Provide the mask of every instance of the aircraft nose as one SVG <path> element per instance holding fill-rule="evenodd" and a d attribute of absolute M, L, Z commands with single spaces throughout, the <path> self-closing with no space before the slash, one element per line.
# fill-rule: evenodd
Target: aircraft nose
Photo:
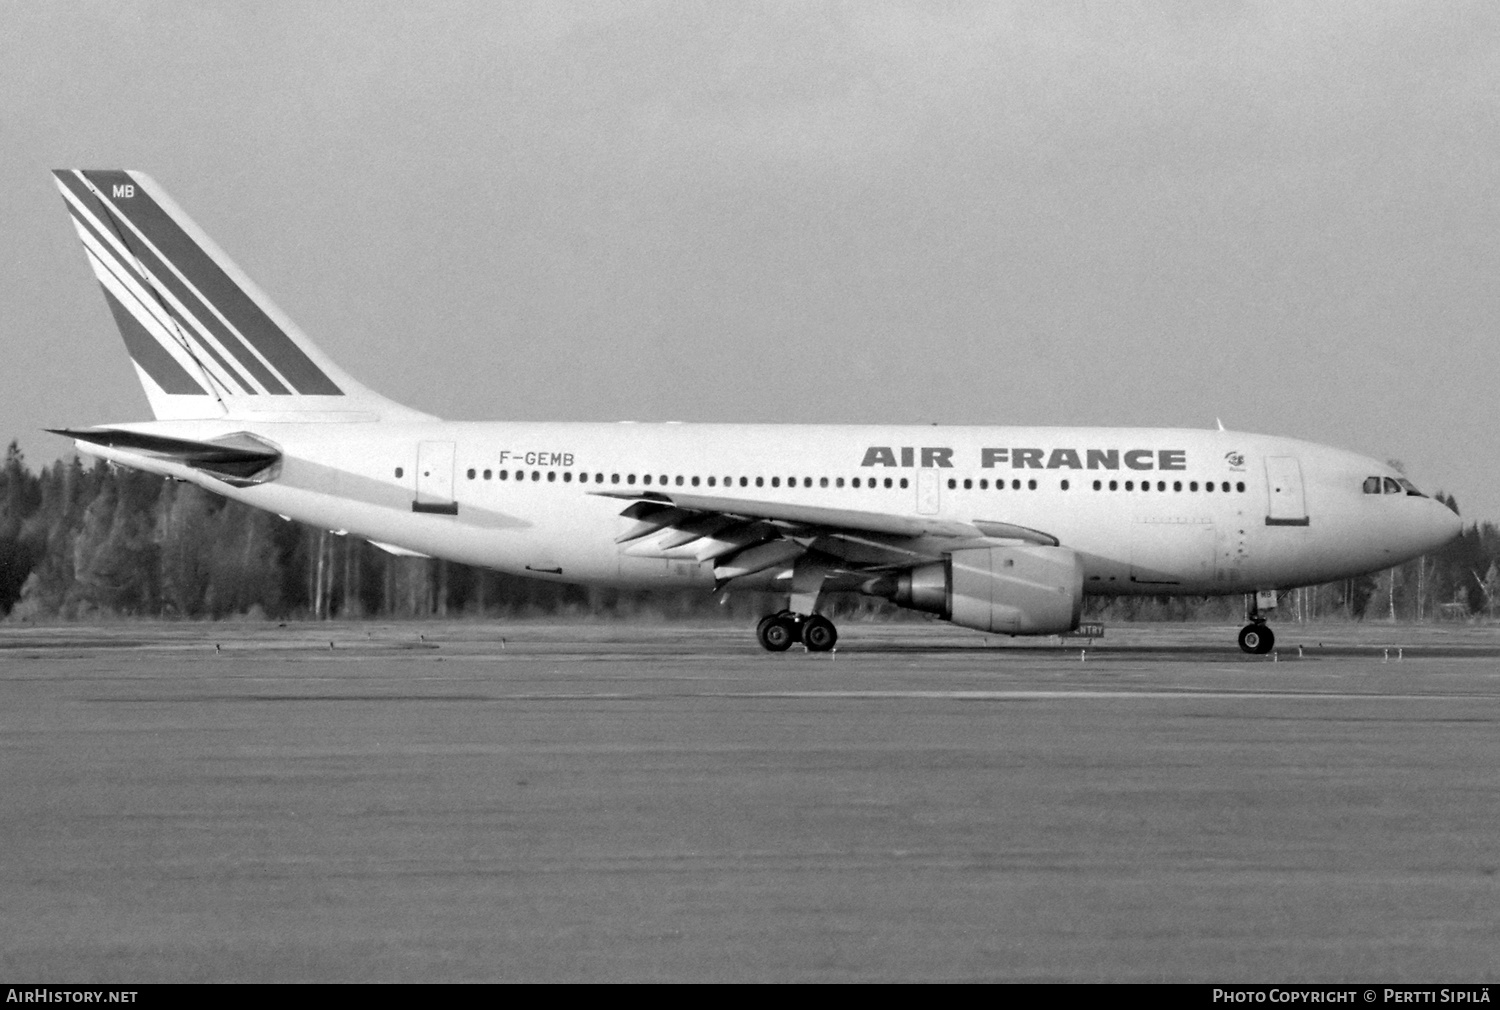
<path fill-rule="evenodd" d="M 1423 536 L 1429 545 L 1427 550 L 1434 550 L 1443 546 L 1460 535 L 1463 525 L 1461 518 L 1456 512 L 1440 502 L 1429 499 L 1425 503 L 1428 507 L 1424 509 L 1423 524 Z"/>

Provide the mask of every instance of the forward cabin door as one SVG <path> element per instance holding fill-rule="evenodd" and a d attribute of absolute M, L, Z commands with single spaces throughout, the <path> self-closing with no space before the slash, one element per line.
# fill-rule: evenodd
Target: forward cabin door
<path fill-rule="evenodd" d="M 938 513 L 940 503 L 939 474 L 936 469 L 928 468 L 924 468 L 916 470 L 916 505 L 918 513 L 924 515 L 934 515 Z"/>
<path fill-rule="evenodd" d="M 454 494 L 454 478 L 455 442 L 421 442 L 419 445 L 415 484 L 415 499 L 411 507 L 414 512 L 449 514 L 456 515 L 458 510 Z"/>
<path fill-rule="evenodd" d="M 1268 496 L 1268 511 L 1266 522 L 1267 526 L 1309 526 L 1299 461 L 1295 457 L 1271 456 L 1265 458 Z"/>

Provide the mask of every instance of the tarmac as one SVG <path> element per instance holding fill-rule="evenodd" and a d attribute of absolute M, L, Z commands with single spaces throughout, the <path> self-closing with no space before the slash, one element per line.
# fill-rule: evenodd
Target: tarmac
<path fill-rule="evenodd" d="M 1231 626 L 1155 624 L 1110 628 L 1103 640 L 1013 640 L 924 623 L 844 625 L 836 654 L 762 653 L 750 629 L 722 625 L 457 622 L 393 624 L 125 623 L 100 627 L 0 625 L 0 981 L 8 984 L 227 981 L 1103 981 L 1475 983 L 1500 979 L 1500 627 L 1280 624 L 1274 657 L 1239 653 Z"/>

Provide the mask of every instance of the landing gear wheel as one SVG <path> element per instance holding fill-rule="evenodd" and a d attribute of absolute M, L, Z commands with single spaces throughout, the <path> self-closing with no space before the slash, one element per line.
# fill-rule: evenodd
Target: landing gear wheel
<path fill-rule="evenodd" d="M 1274 645 L 1275 638 L 1271 629 L 1262 623 L 1252 623 L 1241 630 L 1238 637 L 1240 647 L 1245 653 L 1262 655 L 1270 652 Z"/>
<path fill-rule="evenodd" d="M 838 637 L 836 629 L 832 622 L 826 618 L 818 615 L 813 615 L 804 620 L 802 628 L 802 641 L 809 652 L 822 652 L 831 650 L 835 646 Z"/>
<path fill-rule="evenodd" d="M 771 652 L 784 652 L 797 640 L 796 627 L 792 620 L 778 614 L 763 619 L 757 627 L 757 638 L 764 649 Z"/>

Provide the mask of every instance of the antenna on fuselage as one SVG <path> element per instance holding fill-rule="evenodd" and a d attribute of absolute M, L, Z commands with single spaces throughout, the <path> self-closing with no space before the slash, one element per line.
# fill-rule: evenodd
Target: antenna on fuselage
<path fill-rule="evenodd" d="M 1218 431 L 1222 432 L 1226 430 L 1223 424 L 1221 419 L 1216 417 L 1216 423 Z"/>

